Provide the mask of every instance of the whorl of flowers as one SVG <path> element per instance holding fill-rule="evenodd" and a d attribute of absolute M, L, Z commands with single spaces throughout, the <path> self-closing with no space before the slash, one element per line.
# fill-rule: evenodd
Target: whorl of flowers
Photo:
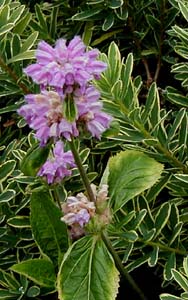
<path fill-rule="evenodd" d="M 63 39 L 58 39 L 54 47 L 43 41 L 40 42 L 36 51 L 36 63 L 30 65 L 24 69 L 25 73 L 32 78 L 34 82 L 40 85 L 41 92 L 37 94 L 29 94 L 25 96 L 26 103 L 17 112 L 24 117 L 28 125 L 36 132 L 35 136 L 40 142 L 40 146 L 45 146 L 49 139 L 55 143 L 61 139 L 71 140 L 72 137 L 77 137 L 80 133 L 89 132 L 91 136 L 100 139 L 101 135 L 109 126 L 112 119 L 108 114 L 102 111 L 103 105 L 99 100 L 100 94 L 98 90 L 91 84 L 91 80 L 100 78 L 100 73 L 106 69 L 106 65 L 104 62 L 97 60 L 99 52 L 97 49 L 86 51 L 86 47 L 80 37 L 76 36 L 68 43 Z M 41 176 L 46 176 L 48 182 L 51 183 L 59 178 L 61 172 L 56 168 L 55 163 L 56 157 L 54 161 L 48 160 L 38 174 Z M 51 170 L 54 175 L 50 178 L 47 170 Z M 63 158 L 65 161 L 65 153 L 62 151 Z M 63 176 L 66 172 L 62 172 Z"/>

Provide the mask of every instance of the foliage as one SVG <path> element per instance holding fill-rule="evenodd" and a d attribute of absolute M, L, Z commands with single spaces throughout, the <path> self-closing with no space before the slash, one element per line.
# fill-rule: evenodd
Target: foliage
<path fill-rule="evenodd" d="M 76 146 L 90 181 L 98 185 L 105 183 L 109 184 L 110 209 L 112 213 L 112 220 L 105 230 L 126 271 L 130 273 L 145 263 L 150 267 L 158 266 L 158 275 L 166 286 L 170 285 L 176 295 L 177 283 L 185 291 L 178 297 L 166 293 L 159 296 L 163 300 L 187 299 L 187 251 L 188 212 L 186 207 L 188 190 L 187 141 L 188 116 L 187 111 L 187 90 L 188 84 L 187 73 L 188 45 L 187 32 L 188 10 L 186 1 L 167 0 L 147 1 L 105 1 L 62 1 L 42 2 L 34 7 L 31 0 L 29 5 L 23 1 L 0 0 L 0 92 L 1 102 L 0 181 L 1 185 L 0 206 L 0 299 L 45 299 L 49 293 L 55 299 L 58 290 L 60 299 L 115 299 L 118 287 L 118 273 L 114 260 L 102 237 L 99 219 L 94 220 L 88 230 L 88 235 L 75 242 L 71 243 L 65 224 L 60 220 L 62 213 L 58 207 L 58 201 L 61 206 L 68 196 L 84 190 L 78 168 L 74 169 L 71 177 L 63 181 L 59 186 L 55 185 L 49 186 L 35 175 L 46 158 L 51 148 L 40 149 L 36 140 L 24 122 L 15 112 L 24 102 L 23 98 L 25 94 L 38 92 L 39 88 L 23 74 L 23 69 L 34 60 L 36 45 L 41 38 L 53 44 L 58 37 L 72 38 L 76 34 L 80 34 L 87 45 L 99 47 L 102 51 L 101 58 L 109 66 L 99 80 L 93 82 L 100 92 L 105 111 L 113 116 L 113 122 L 100 141 L 88 138 L 77 141 Z M 90 284 L 94 279 L 97 289 Z M 46 274 L 52 274 L 48 281 Z"/>

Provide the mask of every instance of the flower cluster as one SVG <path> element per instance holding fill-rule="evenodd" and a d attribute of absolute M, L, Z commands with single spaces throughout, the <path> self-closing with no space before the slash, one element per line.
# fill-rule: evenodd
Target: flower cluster
<path fill-rule="evenodd" d="M 83 193 L 79 193 L 75 196 L 68 197 L 66 203 L 63 204 L 62 208 L 64 215 L 61 219 L 63 221 L 70 227 L 70 233 L 72 238 L 77 238 L 85 234 L 84 226 L 89 223 L 90 219 L 96 215 L 96 211 L 100 216 L 100 220 L 104 224 L 108 224 L 109 220 L 109 213 L 107 205 L 108 186 L 104 185 L 97 191 L 96 186 L 92 184 L 91 186 L 95 199 L 95 203 L 88 200 L 88 199 Z"/>
<path fill-rule="evenodd" d="M 45 177 L 49 185 L 50 184 L 55 182 L 59 182 L 66 176 L 71 176 L 71 170 L 69 169 L 75 167 L 74 159 L 71 151 L 64 152 L 64 147 L 63 142 L 59 141 L 55 144 L 55 146 L 53 150 L 53 156 L 47 160 L 43 166 L 41 168 L 38 173 L 39 176 L 41 176 Z"/>
<path fill-rule="evenodd" d="M 106 65 L 104 62 L 97 60 L 99 52 L 95 49 L 87 51 L 85 46 L 80 37 L 76 36 L 68 43 L 63 39 L 58 39 L 54 47 L 43 41 L 40 42 L 36 51 L 36 62 L 24 69 L 25 73 L 32 78 L 35 83 L 39 84 L 41 90 L 39 94 L 30 94 L 25 97 L 26 103 L 17 112 L 24 117 L 28 125 L 36 132 L 35 136 L 39 140 L 42 147 L 50 140 L 55 143 L 59 140 L 64 139 L 69 140 L 73 137 L 79 136 L 80 132 L 89 132 L 91 136 L 100 139 L 101 135 L 109 126 L 112 118 L 102 110 L 102 102 L 99 101 L 100 95 L 99 91 L 91 84 L 91 80 L 100 78 L 100 73 L 106 69 Z M 59 178 L 60 171 L 55 167 L 56 155 L 53 162 L 48 160 L 38 174 L 46 177 L 49 183 Z M 67 159 L 64 152 L 62 152 L 65 160 Z M 48 170 L 52 171 L 51 179 Z M 66 162 L 70 166 L 69 161 Z"/>

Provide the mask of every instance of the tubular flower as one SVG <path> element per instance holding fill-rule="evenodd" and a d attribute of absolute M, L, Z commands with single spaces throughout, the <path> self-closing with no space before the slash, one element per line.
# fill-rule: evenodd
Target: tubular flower
<path fill-rule="evenodd" d="M 23 116 L 28 124 L 32 129 L 36 130 L 36 138 L 40 141 L 42 146 L 46 144 L 49 138 L 53 137 L 56 141 L 57 138 L 64 137 L 69 140 L 71 135 L 76 136 L 79 134 L 75 122 L 70 123 L 64 118 L 62 113 L 63 109 L 62 107 L 63 99 L 57 92 L 51 91 L 44 91 L 40 94 L 30 94 L 25 97 L 27 104 L 23 105 L 18 111 L 19 114 Z"/>
<path fill-rule="evenodd" d="M 98 61 L 97 58 L 99 53 L 97 49 L 86 51 L 86 47 L 79 36 L 76 36 L 67 44 L 66 40 L 62 39 L 57 40 L 54 48 L 52 47 L 44 41 L 40 42 L 36 51 L 37 62 L 29 66 L 24 70 L 27 75 L 32 77 L 33 81 L 43 86 L 43 87 L 50 86 L 63 89 L 74 85 L 83 86 L 87 84 L 87 82 L 95 78 L 99 78 L 102 71 L 106 70 L 106 65 L 103 61 Z"/>
<path fill-rule="evenodd" d="M 71 168 L 75 167 L 74 159 L 71 151 L 64 152 L 64 147 L 63 142 L 59 141 L 55 144 L 55 146 L 53 150 L 53 156 L 45 162 L 45 163 L 41 168 L 38 173 L 39 176 L 41 176 L 45 177 L 49 185 L 56 182 L 60 182 L 64 177 L 69 176 L 72 174 Z"/>

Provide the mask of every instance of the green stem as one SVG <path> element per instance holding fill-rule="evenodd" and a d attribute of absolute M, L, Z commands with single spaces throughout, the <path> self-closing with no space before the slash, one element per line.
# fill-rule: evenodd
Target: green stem
<path fill-rule="evenodd" d="M 57 190 L 56 189 L 55 187 L 53 190 L 53 192 L 54 198 L 58 205 L 60 209 L 61 211 L 62 209 L 61 202 L 60 202 Z"/>
<path fill-rule="evenodd" d="M 155 148 L 166 156 L 173 165 L 183 170 L 184 173 L 188 173 L 188 167 L 185 165 L 180 161 L 169 151 L 158 141 L 156 145 L 155 144 Z M 134 121 L 130 120 L 130 123 L 132 123 L 134 127 L 135 127 L 143 134 L 146 139 L 152 139 L 153 137 L 144 127 L 142 124 L 137 121 Z M 129 114 L 129 110 L 120 102 L 122 101 L 118 101 L 118 103 L 121 109 L 125 114 L 127 117 Z"/>
<path fill-rule="evenodd" d="M 139 298 L 139 299 L 143 300 L 147 300 L 147 299 L 141 290 L 133 279 L 130 275 L 126 270 L 123 265 L 118 255 L 114 249 L 106 233 L 104 232 L 102 232 L 102 238 L 107 248 L 113 257 L 114 260 L 117 268 L 122 276 L 127 280 L 130 285 L 137 294 Z"/>
<path fill-rule="evenodd" d="M 159 247 L 159 249 L 170 252 L 172 252 L 176 253 L 180 255 L 187 256 L 188 253 L 185 251 L 178 249 L 173 248 L 162 244 L 157 242 L 148 241 L 144 241 L 141 239 L 138 240 L 141 242 L 142 242 L 147 245 L 154 247 Z"/>
<path fill-rule="evenodd" d="M 86 189 L 89 199 L 91 202 L 95 202 L 95 197 L 91 188 L 90 182 L 85 171 L 81 160 L 78 152 L 75 145 L 74 139 L 72 138 L 73 139 L 69 142 L 71 150 L 73 154 L 75 162 L 77 166 L 84 185 Z"/>
<path fill-rule="evenodd" d="M 8 73 L 9 75 L 16 83 L 22 90 L 25 93 L 23 94 L 27 94 L 31 92 L 30 91 L 25 84 L 24 84 L 20 82 L 19 83 L 19 78 L 16 74 L 4 61 L 0 55 L 0 66 L 3 70 L 4 68 L 4 71 Z"/>

